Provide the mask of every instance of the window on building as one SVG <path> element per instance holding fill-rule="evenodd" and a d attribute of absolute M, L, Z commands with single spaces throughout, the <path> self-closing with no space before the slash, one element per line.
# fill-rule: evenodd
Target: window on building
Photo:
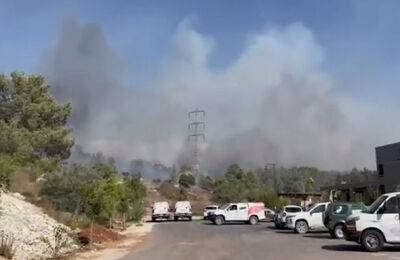
<path fill-rule="evenodd" d="M 378 175 L 381 177 L 385 176 L 384 175 L 384 169 L 383 164 L 378 164 Z"/>

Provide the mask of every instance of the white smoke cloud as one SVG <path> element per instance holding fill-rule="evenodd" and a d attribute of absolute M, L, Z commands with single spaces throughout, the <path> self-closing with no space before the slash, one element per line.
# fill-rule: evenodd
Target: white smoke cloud
<path fill-rule="evenodd" d="M 193 108 L 201 108 L 207 110 L 207 145 L 203 152 L 202 161 L 203 168 L 214 173 L 235 162 L 247 167 L 260 166 L 270 161 L 286 165 L 310 165 L 328 169 L 343 169 L 355 166 L 374 166 L 372 147 L 384 138 L 364 140 L 372 136 L 371 131 L 361 134 L 360 125 L 366 125 L 367 116 L 355 125 L 352 116 L 362 117 L 365 112 L 362 106 L 355 107 L 352 100 L 344 99 L 336 91 L 331 79 L 323 69 L 324 51 L 315 40 L 312 32 L 300 23 L 291 24 L 281 28 L 271 28 L 249 36 L 245 48 L 237 60 L 221 71 L 213 71 L 208 65 L 209 57 L 213 54 L 214 40 L 194 30 L 189 19 L 179 24 L 175 33 L 171 38 L 171 49 L 169 58 L 163 65 L 161 71 L 154 71 L 155 79 L 146 86 L 132 89 L 125 88 L 118 81 L 118 59 L 106 42 L 99 27 L 95 25 L 82 25 L 75 22 L 65 23 L 60 39 L 51 54 L 49 76 L 51 82 L 55 87 L 54 94 L 63 101 L 72 101 L 74 109 L 73 125 L 80 144 L 90 151 L 102 151 L 108 155 L 128 160 L 133 158 L 154 159 L 170 164 L 177 160 L 184 144 L 187 120 L 186 113 Z"/>

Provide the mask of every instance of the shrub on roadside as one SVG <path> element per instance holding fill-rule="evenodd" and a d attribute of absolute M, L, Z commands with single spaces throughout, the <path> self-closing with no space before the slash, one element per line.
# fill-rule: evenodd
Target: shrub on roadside
<path fill-rule="evenodd" d="M 7 259 L 13 259 L 13 258 L 15 254 L 14 242 L 14 238 L 3 233 L 1 233 L 0 236 L 1 236 L 0 243 L 0 256 L 1 256 Z"/>

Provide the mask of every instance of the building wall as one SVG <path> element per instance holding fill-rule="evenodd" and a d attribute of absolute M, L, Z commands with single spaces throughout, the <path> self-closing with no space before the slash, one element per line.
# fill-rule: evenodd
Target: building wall
<path fill-rule="evenodd" d="M 395 161 L 383 163 L 384 175 L 379 178 L 382 179 L 382 184 L 383 184 L 385 188 L 385 192 L 392 192 L 397 190 L 397 189 L 400 184 L 400 159 L 399 161 Z"/>
<path fill-rule="evenodd" d="M 383 146 L 377 147 L 376 148 L 376 159 L 377 163 L 382 162 L 387 162 L 400 160 L 400 142 L 396 143 Z"/>
<path fill-rule="evenodd" d="M 379 147 L 376 148 L 376 154 L 377 168 L 379 179 L 379 183 L 384 186 L 384 192 L 392 192 L 397 190 L 397 187 L 400 187 L 400 142 L 396 143 Z"/>

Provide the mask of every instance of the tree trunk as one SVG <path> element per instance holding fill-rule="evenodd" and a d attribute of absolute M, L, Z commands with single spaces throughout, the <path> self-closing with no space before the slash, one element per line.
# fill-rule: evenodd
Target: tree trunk
<path fill-rule="evenodd" d="M 122 227 L 124 231 L 125 229 L 126 217 L 126 213 L 123 213 L 122 218 Z"/>
<path fill-rule="evenodd" d="M 92 216 L 90 227 L 90 238 L 89 247 L 92 248 L 93 240 L 93 231 L 94 219 Z"/>

